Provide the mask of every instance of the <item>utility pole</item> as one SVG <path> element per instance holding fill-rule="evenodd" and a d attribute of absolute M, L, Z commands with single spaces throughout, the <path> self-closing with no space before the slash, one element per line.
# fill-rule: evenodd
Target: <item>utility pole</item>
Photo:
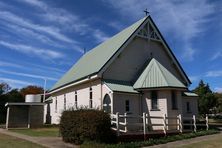
<path fill-rule="evenodd" d="M 46 84 L 47 80 L 48 79 L 44 78 L 44 91 L 43 102 L 45 102 L 46 90 Z"/>

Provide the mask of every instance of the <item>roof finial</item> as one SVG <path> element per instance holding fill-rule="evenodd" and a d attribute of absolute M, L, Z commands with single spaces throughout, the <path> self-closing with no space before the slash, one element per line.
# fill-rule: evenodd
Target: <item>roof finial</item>
<path fill-rule="evenodd" d="M 147 7 L 144 11 L 145 12 L 145 16 L 148 16 L 149 12 L 147 11 Z"/>

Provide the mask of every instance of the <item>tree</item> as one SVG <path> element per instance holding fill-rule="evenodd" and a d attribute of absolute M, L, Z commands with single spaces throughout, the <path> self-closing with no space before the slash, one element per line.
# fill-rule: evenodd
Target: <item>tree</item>
<path fill-rule="evenodd" d="M 6 94 L 7 98 L 7 102 L 24 102 L 24 99 L 22 95 L 18 89 L 13 89 Z"/>
<path fill-rule="evenodd" d="M 218 98 L 218 103 L 217 112 L 220 113 L 222 112 L 222 93 L 220 93 L 217 92 L 213 94 Z"/>
<path fill-rule="evenodd" d="M 199 83 L 199 84 L 193 91 L 199 95 L 198 104 L 199 113 L 202 114 L 206 114 L 211 113 L 217 108 L 218 104 L 218 100 L 217 96 L 214 95 L 211 90 L 209 85 L 204 83 L 202 79 Z"/>
<path fill-rule="evenodd" d="M 25 95 L 30 94 L 43 94 L 44 93 L 44 89 L 42 87 L 30 85 L 29 86 L 22 88 L 20 91 L 23 97 L 25 97 Z"/>
<path fill-rule="evenodd" d="M 0 95 L 7 93 L 11 88 L 10 87 L 8 84 L 3 82 L 4 83 L 0 83 Z"/>

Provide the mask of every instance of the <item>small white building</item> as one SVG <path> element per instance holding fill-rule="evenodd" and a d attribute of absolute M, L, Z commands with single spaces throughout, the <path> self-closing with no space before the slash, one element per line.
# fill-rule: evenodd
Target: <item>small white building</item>
<path fill-rule="evenodd" d="M 161 116 L 165 114 L 168 116 L 176 116 L 180 114 L 187 116 L 197 115 L 198 111 L 197 106 L 197 95 L 189 92 L 188 88 L 191 83 L 189 79 L 153 21 L 150 16 L 146 16 L 146 17 L 138 21 L 114 36 L 91 50 L 83 56 L 79 60 L 50 90 L 52 100 L 48 107 L 48 113 L 50 110 L 51 123 L 55 124 L 59 123 L 61 114 L 64 110 L 86 106 L 89 108 L 99 108 L 111 113 L 119 112 L 120 114 L 127 113 L 134 115 L 142 115 L 144 112 L 152 116 Z"/>

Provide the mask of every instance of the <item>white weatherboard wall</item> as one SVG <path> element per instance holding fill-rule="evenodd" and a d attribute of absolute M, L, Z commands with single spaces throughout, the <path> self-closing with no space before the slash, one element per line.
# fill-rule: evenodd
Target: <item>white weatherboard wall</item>
<path fill-rule="evenodd" d="M 118 93 L 114 92 L 113 97 L 113 113 L 119 112 L 119 114 L 123 114 L 126 113 L 125 108 L 125 101 L 128 100 L 129 100 L 129 105 L 130 111 L 128 112 L 135 115 L 139 115 L 140 113 L 140 101 L 139 96 L 138 94 L 134 94 Z"/>
<path fill-rule="evenodd" d="M 158 95 L 157 93 L 158 103 L 158 108 L 159 110 L 152 111 L 151 106 L 151 93 L 150 91 L 146 91 L 143 96 L 143 112 L 149 113 L 147 114 L 150 116 L 160 116 L 162 117 L 165 113 L 167 116 L 167 98 L 168 100 L 170 93 L 169 95 L 169 91 L 161 90 L 157 91 Z M 157 124 L 162 124 L 163 122 L 163 120 L 161 119 L 151 119 L 151 121 L 149 121 L 149 122 Z M 154 130 L 158 129 L 162 129 L 162 127 L 154 126 L 153 127 Z"/>
<path fill-rule="evenodd" d="M 60 122 L 60 118 L 61 114 L 64 110 L 64 94 L 66 97 L 66 109 L 70 109 L 74 107 L 75 99 L 75 91 L 77 91 L 77 101 L 78 107 L 88 107 L 89 105 L 89 92 L 90 86 L 92 89 L 93 99 L 93 108 L 101 108 L 101 90 L 102 90 L 101 86 L 101 82 L 100 80 L 96 80 L 88 83 L 83 84 L 71 87 L 60 91 L 56 93 L 52 94 L 53 101 L 51 105 L 51 112 L 52 120 L 52 124 L 57 124 Z M 57 111 L 55 110 L 56 108 L 56 98 L 57 100 Z"/>
<path fill-rule="evenodd" d="M 195 97 L 184 97 L 183 95 L 183 102 L 182 100 L 183 104 L 183 108 L 182 106 L 183 110 L 183 116 L 186 117 L 192 117 L 193 115 L 197 116 L 198 114 L 198 104 L 197 99 L 199 98 Z M 190 102 L 190 112 L 187 112 L 187 108 L 186 103 L 189 102 Z"/>
<path fill-rule="evenodd" d="M 164 47 L 160 42 L 150 41 L 150 43 L 145 39 L 140 38 L 136 37 L 122 52 L 108 68 L 104 73 L 104 78 L 108 79 L 112 79 L 124 81 L 133 81 L 138 77 L 138 73 L 147 61 L 153 57 L 154 58 L 158 61 L 176 77 L 182 82 L 185 81 L 182 77 L 180 73 L 176 68 L 176 66 L 172 63 L 172 59 L 169 56 L 164 48 Z"/>
<path fill-rule="evenodd" d="M 177 103 L 177 107 L 179 108 L 175 109 L 172 109 L 172 97 L 171 99 L 172 95 L 170 90 L 169 93 L 170 95 L 168 100 L 167 101 L 168 116 L 173 117 L 173 116 L 177 116 L 182 113 L 182 94 L 181 96 L 182 92 L 178 90 L 179 91 L 174 90 L 174 91 L 176 95 Z"/>
<path fill-rule="evenodd" d="M 177 101 L 177 109 L 172 109 L 172 95 L 171 90 L 169 90 L 169 94 L 170 94 L 169 98 L 167 100 L 167 107 L 168 113 L 167 113 L 169 117 L 176 117 L 180 114 L 182 114 L 182 92 L 178 90 L 172 90 L 174 91 L 176 96 L 175 97 Z M 175 119 L 174 119 L 167 120 L 167 123 L 172 124 L 176 124 L 177 122 L 177 120 Z M 176 126 L 170 126 L 169 129 L 175 129 L 178 127 Z"/>
<path fill-rule="evenodd" d="M 140 99 L 138 94 L 132 94 L 120 93 L 114 92 L 113 95 L 113 113 L 119 112 L 119 114 L 124 115 L 122 114 L 127 113 L 129 115 L 133 115 L 137 116 L 140 115 Z M 126 118 L 127 122 L 132 123 L 138 123 L 139 121 L 139 119 L 137 118 Z M 128 130 L 139 130 L 140 128 L 141 127 L 136 127 L 132 125 L 128 125 Z M 130 101 L 129 102 L 129 112 L 126 112 L 125 103 L 126 100 Z M 124 118 L 120 119 L 120 122 L 124 122 Z"/>

